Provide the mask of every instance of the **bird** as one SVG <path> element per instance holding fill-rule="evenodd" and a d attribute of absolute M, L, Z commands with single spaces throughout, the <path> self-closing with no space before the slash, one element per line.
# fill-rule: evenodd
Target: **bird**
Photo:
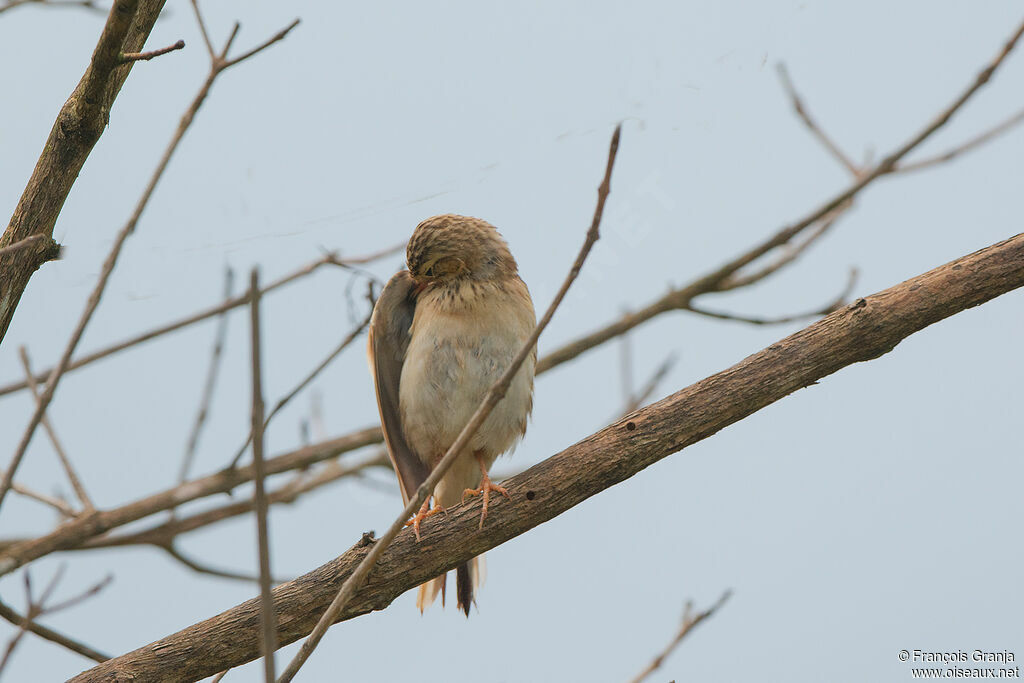
<path fill-rule="evenodd" d="M 455 441 L 492 386 L 501 377 L 532 333 L 536 323 L 532 300 L 507 243 L 495 227 L 482 219 L 445 213 L 420 222 L 409 239 L 406 251 L 406 270 L 399 271 L 386 283 L 375 304 L 369 327 L 368 354 L 386 447 L 406 505 Z M 488 473 L 496 458 L 513 448 L 524 435 L 532 409 L 536 346 L 516 373 L 505 395 L 434 488 L 432 509 L 429 497 L 407 525 L 412 525 L 418 541 L 423 520 L 472 496 L 482 496 L 481 529 L 494 493 L 509 497 L 508 491 L 491 480 Z M 484 571 L 482 554 L 456 568 L 457 607 L 468 616 Z M 440 592 L 444 603 L 446 573 L 418 587 L 417 606 L 422 614 Z"/>

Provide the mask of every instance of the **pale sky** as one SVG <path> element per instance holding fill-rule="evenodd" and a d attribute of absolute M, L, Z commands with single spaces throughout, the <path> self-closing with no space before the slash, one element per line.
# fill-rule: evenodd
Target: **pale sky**
<path fill-rule="evenodd" d="M 539 346 L 541 355 L 735 256 L 845 187 L 850 178 L 793 116 L 774 69 L 784 61 L 816 119 L 854 159 L 881 156 L 914 134 L 964 89 L 1024 18 L 1018 2 L 751 2 L 346 4 L 301 1 L 204 3 L 216 43 L 240 20 L 239 49 L 248 48 L 300 16 L 302 23 L 285 41 L 220 78 L 171 164 L 123 256 L 79 349 L 84 353 L 217 302 L 226 263 L 242 283 L 254 263 L 268 282 L 334 249 L 353 256 L 404 241 L 422 218 L 452 211 L 495 223 L 508 240 L 539 310 L 545 309 L 583 240 L 614 124 L 625 125 L 601 242 Z M 674 635 L 687 598 L 701 609 L 732 588 L 733 599 L 682 643 L 652 681 L 911 681 L 898 651 L 1007 650 L 1024 659 L 1021 404 L 1024 295 L 1017 291 L 929 328 L 878 360 L 850 367 L 685 450 L 488 554 L 488 581 L 469 620 L 451 608 L 418 614 L 411 591 L 387 609 L 332 628 L 298 678 L 307 681 L 624 681 L 639 672 Z M 853 296 L 870 294 L 1021 231 L 1024 130 L 1016 130 L 952 164 L 874 183 L 835 229 L 796 264 L 756 288 L 700 301 L 709 308 L 766 317 L 813 309 L 838 294 L 852 265 L 861 271 Z M 85 303 L 105 256 L 208 67 L 188 2 L 177 1 L 156 26 L 148 49 L 185 39 L 187 49 L 135 67 L 57 223 L 54 236 L 67 250 L 33 277 L 0 350 L 0 384 L 21 377 L 16 348 L 26 344 L 38 369 L 56 361 Z M 209 321 L 70 374 L 62 382 L 49 414 L 99 507 L 112 508 L 174 484 L 205 376 L 215 325 Z M 113 572 L 115 583 L 98 597 L 42 622 L 119 655 L 252 598 L 255 585 L 193 574 L 154 548 L 51 555 L 31 566 L 37 587 L 67 561 L 66 596 Z M 27 6 L 0 15 L 0 208 L 10 216 L 61 105 L 81 76 L 103 24 L 101 14 Z M 319 361 L 365 312 L 364 281 L 339 270 L 325 270 L 265 298 L 265 393 L 270 406 Z M 271 545 L 275 573 L 298 576 L 342 553 L 369 528 L 382 532 L 401 509 L 398 489 L 348 481 L 271 511 Z M 620 342 L 605 345 L 537 380 L 534 418 L 523 444 L 495 470 L 525 468 L 601 428 L 621 412 Z M 807 324 L 755 327 L 672 312 L 647 323 L 629 336 L 637 386 L 672 352 L 679 358 L 652 401 L 717 372 Z M 230 318 L 225 364 L 193 472 L 204 475 L 225 466 L 245 435 L 249 418 L 248 313 L 239 309 Z M 361 339 L 317 380 L 326 439 L 371 425 L 378 419 Z M 1024 54 L 1013 54 L 991 83 L 918 155 L 939 152 L 999 122 L 1023 107 Z M 248 515 L 180 539 L 182 550 L 216 567 L 256 572 L 255 520 Z M 64 680 L 91 662 L 30 635 L 14 654 L 7 681 Z M 44 533 L 55 523 L 51 511 L 11 495 L 0 512 L 0 538 Z M 41 430 L 16 480 L 47 493 L 69 492 Z M 313 394 L 307 391 L 274 420 L 266 437 L 270 455 L 294 449 Z M 0 462 L 5 466 L 31 414 L 28 394 L 0 397 Z M 2 600 L 23 609 L 20 572 L 0 579 Z M 228 682 L 263 680 L 258 664 L 230 672 Z M 369 268 L 383 280 L 403 265 L 396 255 Z M 279 671 L 298 645 L 279 651 Z"/>

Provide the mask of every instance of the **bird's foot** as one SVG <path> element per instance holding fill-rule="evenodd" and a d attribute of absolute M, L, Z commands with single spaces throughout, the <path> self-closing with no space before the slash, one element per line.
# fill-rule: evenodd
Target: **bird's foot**
<path fill-rule="evenodd" d="M 465 489 L 462 495 L 463 502 L 467 496 L 483 495 L 483 507 L 479 526 L 482 530 L 483 523 L 488 513 L 489 500 L 491 491 L 499 493 L 505 497 L 511 499 L 508 491 L 503 487 L 493 483 L 485 470 L 479 487 L 475 489 Z"/>
<path fill-rule="evenodd" d="M 430 499 L 428 498 L 421 507 L 418 513 L 405 523 L 405 526 L 412 526 L 418 543 L 420 540 L 420 526 L 423 520 L 440 512 L 446 512 L 448 511 L 437 503 L 433 509 L 430 508 Z"/>

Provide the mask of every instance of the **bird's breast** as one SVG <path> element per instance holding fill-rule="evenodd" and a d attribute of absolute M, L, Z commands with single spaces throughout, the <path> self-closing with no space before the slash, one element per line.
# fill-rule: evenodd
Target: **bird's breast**
<path fill-rule="evenodd" d="M 411 447 L 431 466 L 440 459 L 472 416 L 489 389 L 500 377 L 532 332 L 534 321 L 533 309 L 524 285 L 517 280 L 519 286 L 496 290 L 471 299 L 463 305 L 452 305 L 453 293 L 435 290 L 426 292 L 418 301 L 400 381 L 399 398 L 403 427 Z M 470 443 L 472 451 L 482 450 L 492 460 L 513 446 L 525 431 L 526 421 L 531 409 L 535 355 L 531 354 L 515 377 L 504 399 L 498 404 Z"/>

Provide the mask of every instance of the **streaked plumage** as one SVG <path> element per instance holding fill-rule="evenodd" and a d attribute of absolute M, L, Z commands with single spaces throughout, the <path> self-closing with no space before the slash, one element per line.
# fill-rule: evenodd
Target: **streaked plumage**
<path fill-rule="evenodd" d="M 534 328 L 535 318 L 529 292 L 517 273 L 517 265 L 497 229 L 481 219 L 443 214 L 423 221 L 414 231 L 407 248 L 408 268 L 391 278 L 378 299 L 370 325 L 369 355 L 387 448 L 406 502 L 455 440 L 490 388 L 506 369 Z M 532 389 L 536 354 L 534 350 L 515 377 L 506 394 L 434 490 L 435 509 L 458 504 L 468 489 L 504 492 L 483 480 L 483 473 L 524 434 L 532 403 Z M 457 569 L 458 606 L 468 615 L 474 587 L 482 577 L 482 556 Z M 417 604 L 423 611 L 444 588 L 444 575 L 420 586 Z"/>

